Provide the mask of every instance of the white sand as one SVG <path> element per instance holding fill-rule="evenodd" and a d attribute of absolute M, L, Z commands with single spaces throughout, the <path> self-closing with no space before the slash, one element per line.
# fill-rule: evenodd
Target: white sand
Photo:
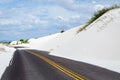
<path fill-rule="evenodd" d="M 10 48 L 6 46 L 0 44 L 0 79 L 5 70 L 7 66 L 8 66 L 11 59 L 15 50 L 14 48 Z"/>

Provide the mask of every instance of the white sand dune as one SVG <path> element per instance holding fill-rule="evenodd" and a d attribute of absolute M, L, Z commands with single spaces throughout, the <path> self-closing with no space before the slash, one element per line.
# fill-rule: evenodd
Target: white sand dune
<path fill-rule="evenodd" d="M 56 34 L 41 38 L 37 39 L 34 39 L 34 41 L 31 41 L 29 45 L 32 49 L 33 48 L 41 50 L 50 51 L 51 53 L 49 54 L 59 56 L 71 59 L 88 63 L 106 68 L 117 72 L 120 72 L 120 35 L 119 37 L 120 31 L 120 9 L 115 9 L 108 12 L 95 21 L 90 25 L 87 28 L 87 29 L 77 34 L 77 32 L 81 26 L 76 27 L 67 31 L 63 33 Z"/>
<path fill-rule="evenodd" d="M 120 72 L 120 35 L 120 9 L 116 9 L 108 12 L 102 16 L 94 22 L 89 26 L 88 26 L 87 30 L 81 32 L 72 39 L 67 42 L 58 49 L 57 49 L 50 53 L 53 55 L 55 55 L 72 59 L 89 63 L 106 68 L 117 72 Z"/>

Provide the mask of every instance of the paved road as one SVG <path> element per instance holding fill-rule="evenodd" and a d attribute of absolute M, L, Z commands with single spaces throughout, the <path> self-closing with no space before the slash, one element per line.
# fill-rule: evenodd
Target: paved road
<path fill-rule="evenodd" d="M 49 54 L 49 53 L 44 51 L 30 50 L 16 50 L 16 53 L 15 51 L 14 56 L 10 63 L 10 64 L 6 69 L 6 70 L 3 75 L 1 79 L 2 80 L 120 80 L 120 73 L 118 73 L 102 68 L 85 63 L 81 62 L 79 62 L 67 59 L 54 56 L 50 55 Z"/>

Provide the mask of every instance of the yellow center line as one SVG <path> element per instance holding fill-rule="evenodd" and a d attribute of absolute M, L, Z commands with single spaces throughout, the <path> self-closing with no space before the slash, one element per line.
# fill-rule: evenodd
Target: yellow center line
<path fill-rule="evenodd" d="M 88 79 L 81 75 L 75 72 L 74 72 L 71 70 L 57 63 L 46 57 L 42 55 L 38 54 L 35 52 L 29 50 L 25 50 L 25 51 L 38 57 L 45 61 L 57 69 L 66 74 L 72 78 L 76 80 L 88 80 Z"/>

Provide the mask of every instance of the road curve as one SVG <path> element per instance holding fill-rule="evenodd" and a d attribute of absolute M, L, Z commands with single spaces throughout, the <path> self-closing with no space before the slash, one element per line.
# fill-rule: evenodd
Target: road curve
<path fill-rule="evenodd" d="M 16 53 L 15 51 L 14 56 L 10 63 L 10 64 L 6 69 L 6 70 L 3 75 L 1 79 L 2 80 L 120 80 L 120 73 L 115 72 L 102 68 L 85 63 L 81 62 L 79 62 L 67 59 L 54 56 L 50 55 L 49 54 L 49 53 L 44 51 L 30 50 L 16 50 Z"/>
<path fill-rule="evenodd" d="M 75 80 L 86 80 L 88 79 L 83 76 L 74 72 L 71 70 L 63 66 L 48 58 L 42 55 L 38 54 L 37 53 L 32 51 L 26 50 L 26 52 L 27 52 L 34 55 L 43 60 L 54 67 L 67 75 Z"/>

